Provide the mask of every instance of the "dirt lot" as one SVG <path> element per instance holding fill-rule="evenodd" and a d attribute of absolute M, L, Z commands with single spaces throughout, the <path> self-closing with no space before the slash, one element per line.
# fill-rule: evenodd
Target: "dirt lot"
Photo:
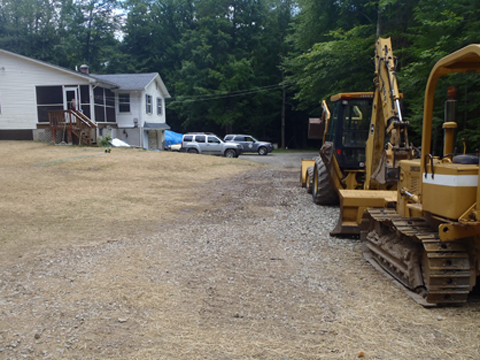
<path fill-rule="evenodd" d="M 0 176 L 1 182 L 0 225 L 0 359 L 289 359 L 476 359 L 480 358 L 480 297 L 474 293 L 462 308 L 425 309 L 415 303 L 398 287 L 362 260 L 359 240 L 332 238 L 327 234 L 336 222 L 339 209 L 315 206 L 298 183 L 298 167 L 282 167 L 250 162 L 251 158 L 230 159 L 186 154 L 117 149 L 108 154 L 99 149 L 51 146 L 29 142 L 0 142 Z"/>

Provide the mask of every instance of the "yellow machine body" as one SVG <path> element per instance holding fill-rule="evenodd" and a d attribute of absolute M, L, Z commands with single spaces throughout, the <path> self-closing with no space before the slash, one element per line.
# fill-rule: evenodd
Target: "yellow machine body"
<path fill-rule="evenodd" d="M 308 174 L 308 168 L 314 166 L 315 164 L 315 160 L 302 159 L 301 168 L 301 174 L 300 178 L 301 182 L 301 186 L 304 187 L 308 186 L 307 181 L 309 177 Z"/>
<path fill-rule="evenodd" d="M 395 210 L 385 207 L 371 208 L 367 209 L 363 225 L 369 225 L 362 233 L 366 259 L 376 267 L 380 267 L 421 298 L 412 297 L 424 306 L 459 304 L 466 302 L 469 294 L 475 285 L 480 272 L 480 191 L 478 154 L 454 154 L 454 138 L 456 123 L 446 119 L 442 127 L 444 134 L 444 147 L 442 156 L 434 156 L 432 148 L 433 116 L 435 89 L 440 77 L 454 73 L 480 73 L 480 45 L 475 44 L 466 47 L 443 58 L 437 62 L 430 73 L 425 93 L 421 153 L 419 159 L 401 160 L 399 164 L 400 174 L 397 186 L 397 202 Z"/>
<path fill-rule="evenodd" d="M 396 190 L 399 173 L 400 160 L 412 158 L 412 151 L 408 144 L 407 129 L 409 125 L 402 120 L 399 101 L 404 96 L 399 92 L 395 70 L 395 58 L 393 54 L 390 38 L 385 39 L 379 38 L 376 44 L 375 62 L 376 68 L 374 81 L 375 88 L 369 134 L 366 144 L 364 182 L 359 186 L 338 188 L 341 208 L 339 221 L 330 235 L 359 235 L 363 215 L 366 209 L 372 207 L 394 207 L 397 196 Z M 331 170 L 330 175 L 332 184 L 340 182 L 335 177 L 335 172 Z M 325 164 L 329 159 L 324 159 Z"/>
<path fill-rule="evenodd" d="M 423 210 L 432 214 L 449 219 L 455 220 L 460 218 L 471 206 L 475 204 L 477 199 L 478 179 L 478 165 L 464 165 L 448 163 L 443 163 L 439 160 L 435 160 L 432 173 L 430 164 L 427 166 L 428 172 L 422 176 L 423 190 L 422 200 Z"/>
<path fill-rule="evenodd" d="M 356 180 L 356 173 L 360 172 L 364 173 L 364 170 L 345 170 L 340 167 L 334 156 L 332 156 L 332 161 L 335 163 L 331 166 L 334 169 L 330 175 L 330 182 L 335 192 L 341 189 L 354 189 L 360 185 Z M 344 100 L 373 98 L 373 92 L 343 92 L 331 96 L 330 101 L 332 103 L 336 103 Z M 325 129 L 322 135 L 322 146 L 325 144 L 330 122 L 331 116 L 330 108 L 325 100 L 322 100 L 322 115 L 318 120 L 322 123 L 321 128 Z M 302 187 L 307 187 L 309 178 L 308 171 L 308 167 L 315 167 L 315 160 L 306 159 L 302 159 L 300 180 Z M 309 131 L 309 139 L 317 139 L 317 134 L 312 135 Z M 361 121 L 364 119 L 353 117 L 351 121 Z"/>
<path fill-rule="evenodd" d="M 360 232 L 360 223 L 361 225 L 363 215 L 366 209 L 379 207 L 383 208 L 394 207 L 397 199 L 397 191 L 381 190 L 339 190 L 340 204 L 341 209 L 340 218 L 334 230 L 329 234 L 334 235 L 358 235 Z"/>
<path fill-rule="evenodd" d="M 433 68 L 429 77 L 425 94 L 424 115 L 422 134 L 422 146 L 421 169 L 427 169 L 426 173 L 427 177 L 422 182 L 420 193 L 423 210 L 432 214 L 455 220 L 460 218 L 463 213 L 468 209 L 469 205 L 473 206 L 468 224 L 480 220 L 480 211 L 478 175 L 479 165 L 453 164 L 448 161 L 433 161 L 433 180 L 432 176 L 432 162 L 429 157 L 431 152 L 433 112 L 435 89 L 439 78 L 452 73 L 480 73 L 480 45 L 474 44 L 459 50 L 439 60 Z M 443 202 L 443 206 L 438 206 L 438 200 L 435 196 L 435 192 L 441 196 L 445 195 L 447 201 Z M 452 207 L 451 210 L 441 209 L 446 207 Z M 449 154 L 444 154 L 446 158 L 450 158 Z M 447 137 L 445 142 L 451 142 Z M 465 222 L 465 217 L 460 221 Z M 435 179 L 436 174 L 440 175 Z"/>
<path fill-rule="evenodd" d="M 422 216 L 422 208 L 420 204 L 418 204 L 418 195 L 420 192 L 422 178 L 421 180 L 422 173 L 420 166 L 420 159 L 415 159 L 413 160 L 405 160 L 400 163 L 400 179 L 397 185 L 398 189 L 397 194 L 397 210 L 403 217 L 415 217 Z M 416 197 L 417 202 L 412 201 L 405 196 L 400 195 L 402 190 L 411 194 Z"/>

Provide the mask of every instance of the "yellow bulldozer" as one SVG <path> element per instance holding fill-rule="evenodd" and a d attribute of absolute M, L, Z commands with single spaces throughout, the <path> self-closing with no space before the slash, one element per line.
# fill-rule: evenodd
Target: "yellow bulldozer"
<path fill-rule="evenodd" d="M 444 305 L 464 303 L 476 283 L 476 279 L 480 272 L 480 203 L 479 158 L 477 153 L 469 154 L 465 151 L 457 155 L 454 147 L 456 122 L 447 117 L 443 125 L 444 138 L 443 155 L 437 156 L 433 155 L 432 145 L 434 98 L 437 83 L 440 78 L 455 73 L 480 73 L 480 45 L 470 45 L 439 60 L 431 71 L 425 93 L 421 151 L 420 159 L 403 159 L 398 163 L 399 170 L 395 202 L 392 206 L 374 207 L 367 208 L 362 224 L 361 238 L 364 242 L 364 255 L 374 266 L 387 272 L 411 290 L 410 295 L 422 305 Z M 360 191 L 350 194 L 350 200 L 363 197 Z"/>

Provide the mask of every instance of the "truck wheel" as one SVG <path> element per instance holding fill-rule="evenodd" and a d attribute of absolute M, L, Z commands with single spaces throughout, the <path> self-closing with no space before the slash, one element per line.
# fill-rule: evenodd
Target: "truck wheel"
<path fill-rule="evenodd" d="M 312 193 L 313 186 L 314 172 L 314 167 L 312 166 L 307 168 L 307 174 L 305 184 L 306 182 L 307 193 Z"/>
<path fill-rule="evenodd" d="M 267 155 L 268 153 L 267 149 L 266 148 L 262 146 L 262 148 L 261 146 L 258 150 L 258 154 L 261 155 Z"/>
<path fill-rule="evenodd" d="M 197 154 L 199 153 L 197 149 L 193 148 L 189 148 L 187 152 L 191 154 Z"/>
<path fill-rule="evenodd" d="M 232 149 L 227 149 L 224 154 L 226 158 L 232 158 L 236 157 L 236 151 Z"/>
<path fill-rule="evenodd" d="M 335 190 L 330 183 L 328 173 L 324 163 L 320 155 L 316 160 L 313 173 L 313 180 L 312 197 L 315 204 L 322 205 L 335 205 L 339 203 L 338 195 Z"/>

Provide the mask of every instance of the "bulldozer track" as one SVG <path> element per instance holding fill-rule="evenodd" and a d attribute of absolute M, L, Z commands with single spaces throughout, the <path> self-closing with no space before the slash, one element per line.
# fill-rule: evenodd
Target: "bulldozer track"
<path fill-rule="evenodd" d="M 443 242 L 439 239 L 438 230 L 434 229 L 422 218 L 403 218 L 393 209 L 368 209 L 368 213 L 371 219 L 370 229 L 365 238 L 364 249 L 366 259 L 370 262 L 374 261 L 385 271 L 417 295 L 411 297 L 424 306 L 460 304 L 465 303 L 471 288 L 471 280 L 473 273 L 467 248 L 461 241 Z"/>

